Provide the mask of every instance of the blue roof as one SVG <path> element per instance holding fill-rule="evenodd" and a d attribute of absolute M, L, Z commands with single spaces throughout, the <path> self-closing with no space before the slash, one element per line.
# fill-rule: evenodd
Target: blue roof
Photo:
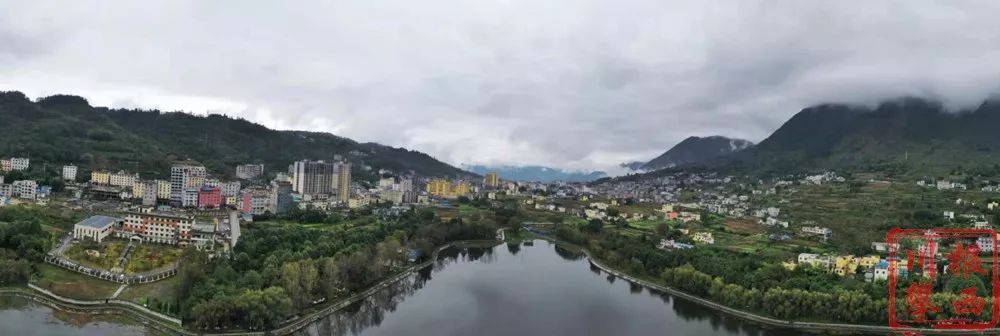
<path fill-rule="evenodd" d="M 118 218 L 100 215 L 95 215 L 97 216 L 92 216 L 76 224 L 77 225 L 86 226 L 96 228 L 104 228 L 108 226 L 113 224 L 119 220 Z"/>

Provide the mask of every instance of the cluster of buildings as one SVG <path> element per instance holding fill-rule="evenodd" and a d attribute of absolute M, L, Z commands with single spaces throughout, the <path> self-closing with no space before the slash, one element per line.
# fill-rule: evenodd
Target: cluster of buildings
<path fill-rule="evenodd" d="M 51 192 L 51 188 L 46 186 L 39 186 L 35 180 L 17 180 L 6 183 L 4 175 L 0 175 L 0 207 L 15 202 L 16 199 L 34 201 L 45 198 Z"/>
<path fill-rule="evenodd" d="M 860 271 L 864 273 L 866 281 L 883 281 L 888 279 L 888 261 L 884 258 L 877 255 L 859 256 L 848 255 L 834 256 L 828 256 L 811 253 L 800 253 L 795 263 L 785 263 L 784 266 L 791 269 L 796 267 L 807 266 L 821 269 L 845 277 L 856 276 Z M 906 260 L 899 260 L 897 265 L 903 265 L 897 269 L 900 275 L 905 275 L 907 271 Z"/>
<path fill-rule="evenodd" d="M 944 180 L 932 181 L 920 180 L 915 183 L 919 186 L 923 187 L 932 188 L 944 191 L 949 190 L 966 190 L 967 186 L 966 184 Z M 984 191 L 989 191 L 987 190 L 984 189 Z"/>
<path fill-rule="evenodd" d="M 0 159 L 0 172 L 21 171 L 27 170 L 30 165 L 30 159 L 28 158 L 10 157 L 12 158 L 4 158 Z"/>

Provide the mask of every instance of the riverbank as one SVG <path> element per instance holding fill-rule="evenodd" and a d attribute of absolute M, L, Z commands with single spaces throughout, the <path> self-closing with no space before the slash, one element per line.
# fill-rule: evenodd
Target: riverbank
<path fill-rule="evenodd" d="M 609 274 L 634 284 L 642 286 L 652 290 L 663 292 L 703 306 L 747 321 L 765 326 L 793 329 L 813 333 L 818 333 L 847 335 L 863 333 L 868 334 L 882 334 L 943 335 L 995 335 L 1000 333 L 1000 328 L 996 328 L 984 330 L 948 330 L 917 328 L 891 328 L 887 326 L 809 322 L 800 322 L 777 319 L 723 305 L 673 288 L 635 277 L 607 266 L 596 259 L 585 248 L 547 235 L 532 231 L 533 235 L 539 239 L 543 239 L 585 255 L 590 264 Z"/>
<path fill-rule="evenodd" d="M 297 318 L 278 328 L 263 332 L 242 332 L 208 333 L 188 330 L 182 326 L 181 320 L 152 311 L 133 302 L 120 300 L 98 300 L 94 301 L 78 300 L 61 296 L 29 283 L 28 288 L 18 287 L 10 287 L 0 288 L 0 296 L 14 296 L 30 300 L 66 312 L 95 315 L 110 314 L 127 314 L 149 327 L 166 334 L 189 336 L 203 335 L 208 336 L 246 336 L 289 335 L 324 317 L 367 297 L 433 264 L 442 250 L 453 246 L 468 247 L 483 246 L 488 242 L 496 245 L 495 241 L 458 241 L 440 246 L 423 262 L 409 267 L 405 270 L 365 290 L 333 303 L 322 309 Z"/>
<path fill-rule="evenodd" d="M 299 317 L 278 328 L 265 332 L 202 333 L 191 331 L 182 327 L 179 320 L 171 318 L 162 318 L 149 313 L 147 309 L 131 302 L 103 302 L 85 302 L 61 297 L 38 288 L 31 290 L 24 288 L 0 288 L 0 295 L 10 295 L 25 298 L 57 309 L 76 313 L 91 314 L 127 314 L 144 323 L 148 327 L 167 334 L 180 335 L 213 335 L 228 336 L 287 335 L 298 331 L 334 313 L 410 276 L 415 272 L 430 266 L 437 261 L 441 251 L 450 247 L 489 247 L 497 245 L 497 241 L 457 241 L 437 248 L 428 259 L 376 284 L 368 289 L 337 301 L 324 308 Z M 604 272 L 651 290 L 661 292 L 758 325 L 796 330 L 814 333 L 837 334 L 890 334 L 902 332 L 936 335 L 996 334 L 1000 329 L 993 329 L 977 332 L 949 330 L 913 329 L 893 329 L 885 326 L 805 322 L 799 322 L 776 319 L 733 308 L 674 289 L 651 281 L 638 278 L 612 268 L 595 259 L 585 248 L 544 235 L 533 234 L 539 239 L 543 239 L 586 256 L 590 264 Z M 521 237 L 527 241 L 532 237 Z"/>

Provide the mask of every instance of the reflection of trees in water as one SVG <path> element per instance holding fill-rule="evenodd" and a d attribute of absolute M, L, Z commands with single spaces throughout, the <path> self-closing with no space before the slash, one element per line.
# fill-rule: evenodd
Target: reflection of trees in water
<path fill-rule="evenodd" d="M 587 263 L 591 266 L 589 267 L 591 271 L 598 275 L 600 275 L 602 271 L 601 270 L 600 268 L 595 265 L 591 263 Z"/>
<path fill-rule="evenodd" d="M 631 282 L 629 282 L 629 289 L 631 294 L 641 294 L 643 290 L 645 287 L 641 285 Z"/>
<path fill-rule="evenodd" d="M 417 273 L 376 292 L 370 296 L 314 323 L 296 334 L 300 336 L 337 336 L 358 334 L 368 328 L 380 325 L 387 314 L 396 310 L 399 304 L 414 294 L 424 286 L 430 278 L 430 274 L 422 271 Z"/>
<path fill-rule="evenodd" d="M 554 252 L 565 260 L 570 261 L 576 261 L 582 259 L 584 255 L 559 246 L 560 245 L 554 245 Z"/>
<path fill-rule="evenodd" d="M 404 301 L 425 286 L 432 277 L 434 271 L 439 270 L 459 261 L 470 262 L 480 261 L 488 263 L 495 261 L 496 257 L 493 252 L 492 248 L 459 248 L 449 247 L 439 253 L 433 267 L 426 267 L 417 271 L 416 273 L 385 288 L 376 292 L 370 296 L 316 322 L 296 334 L 302 336 L 337 336 L 358 334 L 366 329 L 380 325 L 387 314 L 395 311 L 400 303 Z"/>
<path fill-rule="evenodd" d="M 758 326 L 746 322 L 736 317 L 712 310 L 708 308 L 684 299 L 672 299 L 673 304 L 672 307 L 677 316 L 686 321 L 708 321 L 714 331 L 718 331 L 722 329 L 726 330 L 726 334 L 756 336 L 761 336 L 765 334 L 765 330 Z M 767 335 L 807 335 L 800 331 L 787 330 L 783 329 L 768 330 Z M 669 294 L 657 293 L 660 295 L 669 297 Z M 663 300 L 667 303 L 667 298 Z"/>
<path fill-rule="evenodd" d="M 521 247 L 520 244 L 514 243 L 506 243 L 508 252 L 512 255 L 516 255 L 520 251 Z"/>
<path fill-rule="evenodd" d="M 26 311 L 34 309 L 37 305 L 32 304 L 32 302 L 26 299 L 20 297 L 8 296 L 0 296 L 0 310 L 13 310 Z"/>
<path fill-rule="evenodd" d="M 614 275 L 610 274 L 608 274 L 606 278 L 606 279 L 609 284 L 613 284 L 615 282 L 616 278 Z"/>

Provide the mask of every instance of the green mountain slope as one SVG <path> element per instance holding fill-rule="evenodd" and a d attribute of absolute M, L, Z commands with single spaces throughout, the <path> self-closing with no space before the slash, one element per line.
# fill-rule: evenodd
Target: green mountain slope
<path fill-rule="evenodd" d="M 993 102 L 982 103 L 977 109 L 954 112 L 947 111 L 938 103 L 920 99 L 909 98 L 889 101 L 872 108 L 833 104 L 823 105 L 807 108 L 798 113 L 762 142 L 749 150 L 716 160 L 705 166 L 769 172 L 852 168 L 857 169 L 889 169 L 935 174 L 958 168 L 992 170 L 1000 163 L 1000 134 L 993 130 L 1000 125 L 1000 104 Z"/>
<path fill-rule="evenodd" d="M 1000 101 L 987 101 L 975 108 L 961 111 L 948 111 L 938 102 L 914 98 L 903 98 L 884 102 L 874 107 L 866 107 L 841 104 L 826 104 L 805 108 L 788 120 L 765 140 L 745 150 L 667 169 L 622 177 L 619 179 L 630 180 L 667 175 L 679 170 L 708 170 L 757 175 L 779 175 L 798 172 L 813 172 L 833 169 L 852 171 L 881 171 L 919 175 L 942 176 L 958 170 L 962 170 L 988 176 L 1000 176 L 1000 132 L 995 131 L 1000 125 Z"/>
<path fill-rule="evenodd" d="M 82 97 L 63 95 L 50 96 L 33 102 L 19 92 L 0 92 L 0 123 L 4 131 L 0 138 L 0 156 L 26 156 L 32 159 L 32 164 L 43 163 L 54 165 L 76 163 L 86 169 L 124 169 L 138 172 L 144 176 L 166 176 L 172 161 L 189 158 L 199 161 L 216 174 L 232 175 L 235 165 L 255 162 L 264 163 L 269 171 L 284 171 L 291 162 L 304 158 L 329 160 L 341 154 L 355 164 L 355 172 L 361 176 L 374 173 L 358 169 L 358 163 L 377 169 L 387 169 L 398 172 L 412 172 L 425 176 L 472 175 L 423 153 L 371 143 L 361 143 L 327 133 L 273 130 L 244 120 L 217 115 L 197 116 L 186 113 L 113 109 L 91 106 Z"/>
<path fill-rule="evenodd" d="M 687 138 L 674 146 L 661 155 L 644 164 L 640 169 L 651 170 L 701 162 L 707 159 L 724 155 L 744 150 L 752 146 L 751 142 L 739 139 L 732 139 L 720 136 L 698 137 L 691 136 Z"/>

